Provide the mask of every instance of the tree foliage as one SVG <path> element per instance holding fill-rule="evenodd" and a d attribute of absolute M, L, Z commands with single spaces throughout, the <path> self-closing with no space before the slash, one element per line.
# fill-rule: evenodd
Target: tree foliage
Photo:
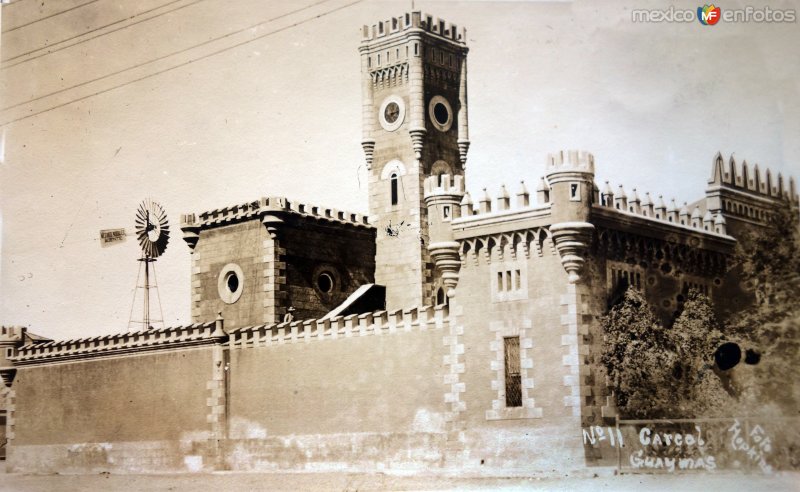
<path fill-rule="evenodd" d="M 760 361 L 751 369 L 752 375 L 740 370 L 735 382 L 739 391 L 747 396 L 749 405 L 774 403 L 794 416 L 800 406 L 800 368 L 797 363 L 800 352 L 800 230 L 797 211 L 784 208 L 773 212 L 769 220 L 769 228 L 741 238 L 736 254 L 737 264 L 741 270 L 741 277 L 744 285 L 754 293 L 754 302 L 729 320 L 729 329 L 741 342 L 743 346 L 759 353 Z"/>
<path fill-rule="evenodd" d="M 669 329 L 663 327 L 640 292 L 631 288 L 625 294 L 623 298 L 601 321 L 604 337 L 602 361 L 606 369 L 615 395 L 618 408 L 624 416 L 640 418 L 686 418 L 716 415 L 730 403 L 730 397 L 714 368 L 713 351 L 723 338 L 709 300 L 697 291 L 690 291 L 682 311 Z"/>
<path fill-rule="evenodd" d="M 674 366 L 677 354 L 667 348 L 666 335 L 652 311 L 641 294 L 633 289 L 629 289 L 621 300 L 601 321 L 604 333 L 604 339 L 602 360 L 615 393 L 618 408 L 628 415 L 639 417 L 643 417 L 668 413 L 670 398 L 669 392 L 671 375 L 663 368 Z"/>
<path fill-rule="evenodd" d="M 686 418 L 758 413 L 765 408 L 794 416 L 800 407 L 800 336 L 800 232 L 797 211 L 786 208 L 774 211 L 768 226 L 740 239 L 734 260 L 742 285 L 752 292 L 752 304 L 743 306 L 722 325 L 716 318 L 708 297 L 690 290 L 680 312 L 669 329 L 662 327 L 641 293 L 631 288 L 601 321 L 604 337 L 602 362 L 606 369 L 621 415 L 639 418 Z M 725 341 L 735 341 L 741 346 L 743 358 L 749 362 L 724 372 L 715 366 L 714 355 L 717 348 Z"/>

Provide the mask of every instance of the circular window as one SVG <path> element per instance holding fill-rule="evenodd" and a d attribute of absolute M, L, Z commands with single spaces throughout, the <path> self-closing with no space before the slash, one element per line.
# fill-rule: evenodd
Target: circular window
<path fill-rule="evenodd" d="M 395 95 L 393 95 L 386 98 L 381 105 L 379 112 L 379 121 L 382 127 L 388 131 L 394 131 L 401 127 L 404 120 L 405 112 L 405 106 L 402 98 Z"/>
<path fill-rule="evenodd" d="M 392 124 L 396 122 L 399 116 L 400 110 L 399 106 L 396 102 L 392 101 L 386 107 L 384 111 L 384 118 L 388 123 Z"/>
<path fill-rule="evenodd" d="M 452 109 L 448 101 L 443 96 L 434 96 L 430 101 L 428 108 L 430 120 L 437 129 L 443 132 L 447 131 L 451 128 L 453 120 L 452 113 Z"/>
<path fill-rule="evenodd" d="M 229 292 L 235 292 L 238 290 L 239 282 L 239 278 L 235 272 L 231 271 L 226 276 L 226 284 Z"/>
<path fill-rule="evenodd" d="M 436 120 L 440 125 L 444 125 L 448 122 L 449 118 L 449 113 L 446 107 L 441 103 L 434 104 L 433 113 Z"/>
<path fill-rule="evenodd" d="M 218 279 L 218 292 L 221 299 L 228 304 L 232 304 L 238 301 L 242 294 L 243 290 L 243 285 L 244 275 L 242 270 L 237 264 L 229 263 L 221 269 Z"/>
<path fill-rule="evenodd" d="M 317 288 L 324 293 L 330 293 L 333 289 L 334 285 L 334 281 L 332 276 L 327 272 L 322 272 L 317 278 Z"/>

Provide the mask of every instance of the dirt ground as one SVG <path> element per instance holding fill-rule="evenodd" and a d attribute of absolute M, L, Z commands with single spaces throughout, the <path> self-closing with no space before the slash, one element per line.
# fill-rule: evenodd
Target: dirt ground
<path fill-rule="evenodd" d="M 544 478 L 476 478 L 429 476 L 402 476 L 379 474 L 313 473 L 234 473 L 222 472 L 209 474 L 115 475 L 34 475 L 0 474 L 0 491 L 57 491 L 61 492 L 82 491 L 255 491 L 259 490 L 300 492 L 305 491 L 451 490 L 556 491 L 700 491 L 705 492 L 762 491 L 800 491 L 800 473 L 778 473 L 766 476 L 729 473 L 716 473 L 685 475 L 624 475 L 620 476 Z"/>

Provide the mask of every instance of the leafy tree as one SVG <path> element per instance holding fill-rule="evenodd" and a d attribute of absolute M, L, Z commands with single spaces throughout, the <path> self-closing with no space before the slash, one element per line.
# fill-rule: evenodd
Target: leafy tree
<path fill-rule="evenodd" d="M 670 388 L 673 377 L 668 369 L 676 363 L 676 353 L 667 345 L 667 336 L 653 312 L 640 292 L 631 288 L 626 291 L 621 302 L 611 308 L 610 312 L 600 320 L 604 334 L 602 362 L 605 367 L 614 392 L 618 409 L 627 416 L 643 418 L 668 415 L 673 407 Z"/>
<path fill-rule="evenodd" d="M 800 406 L 800 368 L 797 363 L 800 352 L 800 230 L 797 210 L 785 207 L 774 211 L 769 220 L 768 228 L 756 231 L 739 239 L 736 255 L 736 262 L 741 271 L 742 282 L 751 289 L 755 298 L 753 304 L 728 320 L 730 332 L 739 338 L 743 347 L 751 350 L 751 362 L 758 362 L 749 370 L 737 370 L 734 378 L 739 391 L 744 394 L 752 410 L 757 405 L 774 403 L 794 416 Z"/>
<path fill-rule="evenodd" d="M 800 316 L 800 232 L 797 210 L 786 208 L 774 211 L 767 226 L 740 238 L 735 257 L 735 265 L 742 281 L 753 293 L 753 303 L 728 318 L 724 327 L 718 323 L 709 299 L 696 291 L 690 291 L 681 311 L 669 329 L 663 328 L 641 294 L 631 288 L 601 321 L 604 337 L 602 361 L 608 373 L 620 412 L 625 416 L 643 418 L 686 418 L 749 413 L 779 412 L 796 416 L 800 403 Z M 735 341 L 741 346 L 743 363 L 731 371 L 722 371 L 714 365 L 714 354 L 724 341 Z"/>
<path fill-rule="evenodd" d="M 674 386 L 676 392 L 677 410 L 681 417 L 705 417 L 729 414 L 731 407 L 735 402 L 726 389 L 715 368 L 714 354 L 725 339 L 721 330 L 710 301 L 706 296 L 695 290 L 689 290 L 681 312 L 668 332 L 668 338 L 678 357 L 674 372 L 676 379 Z"/>
<path fill-rule="evenodd" d="M 711 304 L 706 296 L 690 290 L 682 311 L 670 329 L 663 328 L 641 293 L 633 288 L 627 290 L 622 300 L 601 320 L 604 336 L 602 361 L 608 373 L 620 412 L 625 416 L 640 418 L 686 418 L 726 414 L 734 403 L 714 369 L 714 351 L 723 338 Z"/>

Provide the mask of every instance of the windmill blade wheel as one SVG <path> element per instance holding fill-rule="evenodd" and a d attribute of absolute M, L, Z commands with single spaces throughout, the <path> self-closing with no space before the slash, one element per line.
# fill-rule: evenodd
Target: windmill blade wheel
<path fill-rule="evenodd" d="M 148 199 L 142 202 L 137 209 L 135 216 L 135 232 L 142 251 L 145 257 L 150 258 L 156 258 L 163 254 L 166 249 L 169 239 L 169 225 L 166 212 L 160 204 Z"/>

